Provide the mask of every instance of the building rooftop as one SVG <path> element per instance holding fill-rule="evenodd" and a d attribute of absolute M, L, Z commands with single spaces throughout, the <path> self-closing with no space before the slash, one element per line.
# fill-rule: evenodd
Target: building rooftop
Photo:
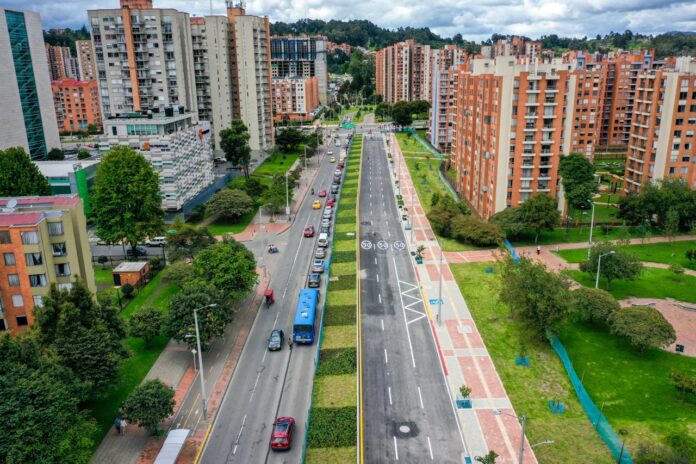
<path fill-rule="evenodd" d="M 34 225 L 38 224 L 43 220 L 44 216 L 43 212 L 0 212 L 0 227 L 12 227 Z"/>
<path fill-rule="evenodd" d="M 96 81 L 85 80 L 67 79 L 60 79 L 51 82 L 55 85 L 69 87 L 74 87 L 78 86 L 85 87 L 93 85 L 96 85 Z"/>
<path fill-rule="evenodd" d="M 178 110 L 174 110 L 172 115 L 167 116 L 164 111 L 148 113 L 128 113 L 117 116 L 109 116 L 104 120 L 105 125 L 112 124 L 166 124 L 189 119 L 195 114 L 187 111 L 181 114 Z"/>
<path fill-rule="evenodd" d="M 97 159 L 77 160 L 72 160 L 50 161 L 35 161 L 34 164 L 36 164 L 43 176 L 52 178 L 57 177 L 67 177 L 71 173 L 97 164 L 101 161 Z"/>
<path fill-rule="evenodd" d="M 130 272 L 140 272 L 148 265 L 148 261 L 141 261 L 137 262 L 121 262 L 113 271 L 113 273 Z"/>
<path fill-rule="evenodd" d="M 12 197 L 0 197 L 0 208 L 7 208 L 8 202 L 11 200 L 16 200 L 16 205 L 13 209 L 19 209 L 24 210 L 34 208 L 40 208 L 66 206 L 72 206 L 77 204 L 81 201 L 78 195 L 64 195 L 42 196 Z"/>

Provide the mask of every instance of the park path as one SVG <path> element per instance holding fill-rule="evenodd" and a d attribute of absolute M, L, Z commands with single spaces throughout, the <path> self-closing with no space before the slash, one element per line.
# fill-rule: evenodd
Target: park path
<path fill-rule="evenodd" d="M 409 240 L 409 247 L 413 252 L 420 245 L 426 246 L 423 264 L 415 265 L 417 275 L 451 396 L 456 398 L 460 386 L 465 384 L 471 388 L 472 409 L 457 409 L 457 415 L 462 429 L 468 452 L 472 459 L 493 450 L 500 456 L 496 462 L 510 464 L 518 462 L 518 448 L 522 438 L 520 425 L 516 418 L 514 409 L 483 340 L 451 271 L 446 256 L 440 268 L 438 264 L 440 248 L 423 209 L 396 139 L 392 133 L 389 140 L 394 162 L 393 180 L 399 172 L 401 191 L 405 204 L 414 205 L 408 209 L 411 216 L 412 230 L 405 230 L 405 235 Z M 524 444 L 525 463 L 534 464 L 537 460 L 526 438 Z M 442 272 L 442 299 L 438 287 L 439 273 Z M 497 410 L 504 414 L 496 414 Z"/>

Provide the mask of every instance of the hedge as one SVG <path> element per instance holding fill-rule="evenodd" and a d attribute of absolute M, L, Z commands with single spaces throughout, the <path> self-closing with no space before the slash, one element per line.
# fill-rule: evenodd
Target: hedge
<path fill-rule="evenodd" d="M 326 448 L 355 446 L 357 439 L 357 423 L 356 421 L 357 407 L 329 408 L 320 408 L 312 407 L 310 414 L 310 423 L 313 425 L 309 428 L 307 440 L 309 447 L 318 448 Z"/>
<path fill-rule="evenodd" d="M 331 325 L 351 325 L 356 323 L 356 310 L 355 305 L 327 305 L 324 317 L 324 325 L 330 326 Z"/>
<path fill-rule="evenodd" d="M 357 372 L 357 350 L 354 348 L 346 348 L 344 349 L 328 349 L 320 351 L 319 363 L 315 374 L 316 376 L 329 375 L 349 374 Z"/>
<path fill-rule="evenodd" d="M 331 277 L 332 279 L 337 277 L 339 280 L 331 280 L 330 285 L 333 290 L 339 290 L 356 289 L 356 274 L 333 275 L 332 273 Z"/>
<path fill-rule="evenodd" d="M 339 263 L 351 262 L 355 261 L 355 251 L 333 251 L 332 256 L 332 262 Z"/>

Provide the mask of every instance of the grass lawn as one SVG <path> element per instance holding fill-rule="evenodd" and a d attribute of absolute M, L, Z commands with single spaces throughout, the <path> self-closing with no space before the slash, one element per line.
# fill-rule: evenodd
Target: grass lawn
<path fill-rule="evenodd" d="M 630 245 L 626 247 L 620 247 L 625 251 L 629 252 L 642 261 L 670 264 L 677 264 L 690 269 L 696 269 L 696 263 L 690 262 L 685 255 L 686 251 L 690 249 L 696 249 L 696 241 L 675 241 L 671 243 L 659 243 Z M 587 248 L 582 249 L 570 250 L 560 250 L 557 254 L 570 263 L 579 263 L 585 260 L 587 256 Z"/>
<path fill-rule="evenodd" d="M 313 406 L 318 407 L 328 407 L 332 408 L 356 406 L 357 402 L 356 379 L 355 374 L 345 374 L 343 375 L 328 375 L 317 377 L 314 388 L 314 395 Z"/>
<path fill-rule="evenodd" d="M 590 227 L 575 227 L 569 228 L 559 227 L 552 231 L 541 231 L 539 239 L 540 244 L 547 245 L 561 243 L 574 243 L 587 242 L 589 238 Z M 627 227 L 623 226 L 611 227 L 605 231 L 600 227 L 595 226 L 593 234 L 594 240 L 606 240 L 629 239 L 640 238 L 641 230 L 636 227 Z M 518 237 L 509 238 L 510 242 L 516 246 L 525 246 L 534 245 L 534 232 L 520 234 Z M 661 231 L 657 228 L 653 228 L 648 231 L 647 237 L 658 236 L 663 235 Z"/>
<path fill-rule="evenodd" d="M 357 447 L 338 447 L 336 448 L 308 448 L 305 458 L 305 463 L 309 464 L 340 463 L 347 463 L 356 460 Z"/>
<path fill-rule="evenodd" d="M 276 154 L 266 159 L 252 174 L 257 177 L 271 177 L 276 174 L 284 174 L 293 164 L 304 151 L 302 144 L 295 153 L 283 154 Z"/>
<path fill-rule="evenodd" d="M 230 220 L 220 219 L 212 223 L 207 226 L 211 233 L 215 236 L 231 233 L 232 234 L 236 234 L 244 231 L 256 215 L 257 211 L 245 215 L 235 222 L 231 222 Z"/>
<path fill-rule="evenodd" d="M 496 289 L 497 274 L 485 274 L 484 269 L 491 266 L 487 262 L 450 265 L 456 279 L 514 407 L 518 414 L 527 414 L 528 419 L 526 432 L 530 443 L 554 439 L 554 444 L 536 448 L 535 453 L 540 464 L 562 464 L 578 462 L 578 456 L 582 456 L 582 461 L 595 464 L 608 464 L 614 462 L 608 449 L 597 435 L 581 407 L 561 362 L 548 343 L 529 344 L 526 351 L 532 363 L 528 368 L 516 366 L 514 360 L 519 351 L 520 328 L 508 318 L 509 310 L 498 301 Z M 548 407 L 548 400 L 561 400 L 568 410 L 562 415 L 552 414 Z"/>
<path fill-rule="evenodd" d="M 613 280 L 610 292 L 618 300 L 631 297 L 648 298 L 673 298 L 680 301 L 696 303 L 696 277 L 685 275 L 676 275 L 667 269 L 649 268 L 645 267 L 637 280 L 631 281 Z M 594 287 L 595 281 L 594 275 L 577 270 L 568 271 L 569 276 L 576 281 L 586 287 Z M 606 289 L 606 279 L 600 276 L 599 288 Z"/>
<path fill-rule="evenodd" d="M 617 219 L 616 215 L 618 211 L 617 207 L 609 205 L 595 205 L 595 225 L 605 223 L 616 224 L 623 225 L 623 220 Z M 573 224 L 590 224 L 592 219 L 591 210 L 583 211 L 576 210 L 572 211 L 570 216 L 573 220 Z"/>
<path fill-rule="evenodd" d="M 639 441 L 661 441 L 670 432 L 687 432 L 693 437 L 696 433 L 696 404 L 680 400 L 668 377 L 671 371 L 689 371 L 696 376 L 696 359 L 659 350 L 639 354 L 621 339 L 586 324 L 573 324 L 561 331 L 560 337 L 570 355 L 578 375 L 584 375 L 584 384 L 597 406 L 604 405 L 603 412 L 615 430 L 624 429 L 629 432 L 626 439 L 629 450 L 635 452 Z"/>
<path fill-rule="evenodd" d="M 96 285 L 104 287 L 113 286 L 112 268 L 108 266 L 103 270 L 100 265 L 96 264 L 94 268 L 95 280 Z"/>

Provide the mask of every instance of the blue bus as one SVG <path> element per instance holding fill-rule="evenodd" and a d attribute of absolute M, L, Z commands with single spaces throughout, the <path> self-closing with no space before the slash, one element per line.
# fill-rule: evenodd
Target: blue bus
<path fill-rule="evenodd" d="M 317 304 L 319 300 L 319 291 L 315 289 L 306 288 L 300 291 L 299 297 L 297 305 L 293 327 L 293 342 L 300 343 L 313 344 L 315 337 L 315 327 L 317 311 Z"/>

